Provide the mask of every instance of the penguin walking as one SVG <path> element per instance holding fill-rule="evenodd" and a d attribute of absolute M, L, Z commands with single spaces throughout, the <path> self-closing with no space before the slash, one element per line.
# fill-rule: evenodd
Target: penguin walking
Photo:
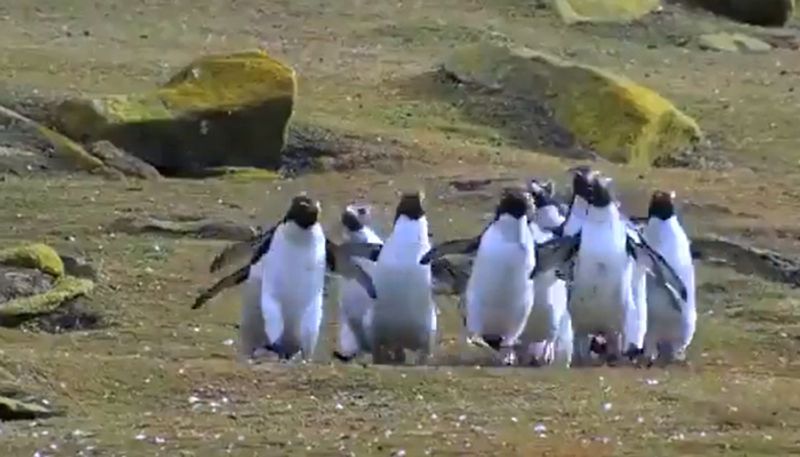
<path fill-rule="evenodd" d="M 319 221 L 320 204 L 304 194 L 293 198 L 290 206 L 282 221 L 258 238 L 259 244 L 251 255 L 250 262 L 224 278 L 198 296 L 192 309 L 196 309 L 224 289 L 252 280 L 245 288 L 246 298 L 242 311 L 242 321 L 240 325 L 240 349 L 244 352 L 260 346 L 269 351 L 276 353 L 282 359 L 290 359 L 300 353 L 305 360 L 310 360 L 317 343 L 322 316 L 324 278 L 326 269 L 356 280 L 371 297 L 375 297 L 375 287 L 369 275 L 342 252 L 339 246 L 326 239 Z M 256 272 L 260 273 L 261 288 L 259 296 L 260 321 L 254 306 L 252 285 L 257 284 Z M 236 257 L 240 257 L 245 250 L 240 243 L 236 249 Z M 263 334 L 254 328 L 259 323 L 263 324 Z M 212 265 L 222 266 L 217 257 Z M 254 349 L 251 358 L 258 351 Z"/>
<path fill-rule="evenodd" d="M 403 193 L 396 208 L 392 231 L 383 244 L 373 243 L 344 243 L 341 248 L 352 255 L 365 257 L 375 262 L 373 279 L 377 296 L 372 317 L 370 343 L 374 364 L 405 363 L 405 350 L 416 352 L 416 364 L 427 364 L 433 352 L 437 328 L 436 308 L 433 298 L 431 265 L 419 263 L 423 255 L 431 249 L 427 217 L 422 205 L 423 196 L 420 192 Z"/>
<path fill-rule="evenodd" d="M 501 354 L 503 364 L 515 365 L 517 356 L 515 349 L 533 306 L 533 283 L 531 276 L 535 261 L 533 237 L 528 226 L 528 216 L 530 209 L 529 199 L 522 191 L 506 188 L 496 208 L 494 219 L 479 236 L 471 239 L 446 242 L 437 246 L 424 256 L 421 262 L 425 265 L 440 256 L 451 254 L 476 254 L 464 296 L 466 320 L 467 341 L 480 345 L 485 344 Z"/>
<path fill-rule="evenodd" d="M 587 364 L 592 342 L 587 336 L 601 334 L 605 336 L 607 362 L 613 362 L 621 355 L 622 338 L 626 329 L 626 319 L 635 305 L 632 288 L 632 277 L 635 264 L 640 261 L 657 280 L 668 284 L 684 298 L 687 292 L 681 280 L 660 255 L 642 239 L 632 238 L 608 188 L 609 178 L 595 177 L 591 180 L 589 206 L 580 229 L 575 235 L 558 238 L 539 246 L 533 278 L 574 258 L 573 283 L 568 307 L 572 320 L 575 337 L 574 362 L 579 365 Z"/>
<path fill-rule="evenodd" d="M 339 281 L 339 349 L 333 352 L 333 356 L 343 362 L 348 362 L 363 353 L 371 353 L 371 324 L 375 301 L 356 280 L 351 278 L 341 277 Z M 343 241 L 349 243 L 366 243 L 382 245 L 383 241 L 369 225 L 370 219 L 370 210 L 368 206 L 347 205 L 341 216 L 341 223 L 343 227 Z M 375 263 L 368 259 L 356 258 L 355 262 L 371 276 L 374 272 Z"/>
<path fill-rule="evenodd" d="M 696 326 L 695 273 L 689 239 L 677 217 L 674 202 L 675 194 L 656 190 L 652 195 L 648 213 L 648 221 L 644 231 L 644 236 L 647 241 L 666 261 L 675 271 L 687 288 L 687 297 L 683 300 L 674 290 L 648 277 L 647 284 L 648 314 L 648 326 L 644 344 L 646 360 L 651 362 L 657 356 L 660 362 L 666 364 L 676 359 L 682 361 L 685 357 L 685 353 L 693 338 Z M 676 302 L 680 309 L 679 313 L 675 308 Z"/>
<path fill-rule="evenodd" d="M 549 365 L 557 361 L 561 365 L 567 367 L 571 366 L 573 346 L 572 323 L 567 307 L 568 294 L 566 282 L 558 276 L 555 270 L 550 270 L 535 277 L 533 284 L 534 296 L 534 301 L 532 309 L 520 338 L 520 358 L 525 358 L 523 363 L 536 366 Z M 536 245 L 544 244 L 554 238 L 554 233 L 541 229 L 536 223 L 530 222 L 529 227 Z"/>

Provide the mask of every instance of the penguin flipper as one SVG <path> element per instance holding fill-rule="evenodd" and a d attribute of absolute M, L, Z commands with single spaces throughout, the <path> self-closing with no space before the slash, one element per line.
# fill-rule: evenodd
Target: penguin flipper
<path fill-rule="evenodd" d="M 277 225 L 261 233 L 252 239 L 231 244 L 224 248 L 212 261 L 209 271 L 213 273 L 229 265 L 248 257 L 252 258 L 256 252 L 258 252 L 262 246 L 266 245 L 265 253 L 268 248 Z M 263 253 L 257 257 L 260 258 Z"/>
<path fill-rule="evenodd" d="M 339 255 L 347 257 L 360 257 L 368 259 L 374 262 L 377 261 L 383 246 L 383 244 L 375 243 L 353 242 L 345 242 L 337 246 L 336 253 Z"/>
<path fill-rule="evenodd" d="M 580 245 L 581 236 L 580 232 L 574 235 L 555 238 L 541 244 L 537 244 L 535 251 L 536 259 L 536 264 L 530 275 L 531 279 L 540 274 L 558 268 L 573 258 L 577 252 Z"/>
<path fill-rule="evenodd" d="M 248 278 L 250 266 L 249 264 L 224 277 L 218 281 L 211 287 L 202 292 L 196 299 L 191 308 L 196 309 L 200 308 L 205 303 L 217 295 L 223 290 L 240 284 Z"/>
<path fill-rule="evenodd" d="M 352 260 L 352 256 L 347 254 L 346 250 L 342 249 L 344 245 L 338 245 L 326 239 L 326 260 L 327 268 L 331 271 L 349 279 L 354 279 L 362 286 L 372 300 L 377 298 L 376 289 L 373 281 L 369 274 L 359 265 Z M 377 246 L 383 245 L 373 245 L 369 243 L 357 243 L 359 244 Z M 351 246 L 356 243 L 350 243 Z"/>
<path fill-rule="evenodd" d="M 638 243 L 629 236 L 626 241 L 626 248 L 633 258 L 651 272 L 657 281 L 674 290 L 681 300 L 686 301 L 688 297 L 688 291 L 686 286 L 677 273 L 669 264 L 664 257 L 653 248 L 647 242 L 643 237 L 639 237 Z"/>
<path fill-rule="evenodd" d="M 430 249 L 420 260 L 419 264 L 426 265 L 439 258 L 444 256 L 458 254 L 463 254 L 467 255 L 475 253 L 479 248 L 481 236 L 469 238 L 451 240 L 439 244 Z"/>

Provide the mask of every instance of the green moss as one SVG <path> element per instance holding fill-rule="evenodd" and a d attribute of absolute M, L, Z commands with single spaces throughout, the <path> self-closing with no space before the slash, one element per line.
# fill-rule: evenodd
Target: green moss
<path fill-rule="evenodd" d="M 460 48 L 445 65 L 445 69 L 460 79 L 492 88 L 501 88 L 514 96 L 545 101 L 552 109 L 556 120 L 571 131 L 580 141 L 593 147 L 598 153 L 612 161 L 640 164 L 649 164 L 661 156 L 689 146 L 702 135 L 697 123 L 657 93 L 628 79 L 600 69 L 567 61 L 525 48 L 513 49 L 483 44 Z"/>
<path fill-rule="evenodd" d="M 7 317 L 11 316 L 45 314 L 53 311 L 65 302 L 72 299 L 89 293 L 94 287 L 94 283 L 90 280 L 67 276 L 61 276 L 52 289 L 44 293 L 12 300 L 3 304 L 0 308 L 0 315 Z"/>
<path fill-rule="evenodd" d="M 637 19 L 649 13 L 659 6 L 659 0 L 553 0 L 556 9 L 564 21 L 569 24 L 585 22 L 625 22 Z"/>
<path fill-rule="evenodd" d="M 214 109 L 238 108 L 243 106 L 262 103 L 266 100 L 284 98 L 294 98 L 296 89 L 295 71 L 262 51 L 258 50 L 224 55 L 207 56 L 196 60 L 178 73 L 158 91 L 159 96 L 172 109 L 193 111 Z"/>
<path fill-rule="evenodd" d="M 59 278 L 64 275 L 64 266 L 62 261 L 58 254 L 54 249 L 47 245 L 39 243 L 26 245 L 0 250 L 0 263 L 11 266 L 36 269 Z"/>

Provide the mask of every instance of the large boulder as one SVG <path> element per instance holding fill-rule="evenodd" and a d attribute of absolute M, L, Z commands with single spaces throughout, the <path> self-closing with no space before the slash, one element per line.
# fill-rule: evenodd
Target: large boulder
<path fill-rule="evenodd" d="M 653 11 L 660 6 L 660 0 L 554 0 L 554 6 L 563 20 L 569 24 L 588 22 L 628 22 L 640 18 Z"/>
<path fill-rule="evenodd" d="M 565 127 L 582 143 L 592 148 L 600 155 L 612 161 L 648 165 L 662 157 L 689 149 L 703 135 L 696 122 L 659 94 L 628 79 L 597 68 L 568 61 L 525 48 L 511 48 L 486 44 L 477 44 L 458 49 L 442 66 L 449 76 L 469 85 L 476 85 L 499 92 L 500 96 L 531 100 L 531 104 L 543 103 L 548 107 L 557 123 Z"/>
<path fill-rule="evenodd" d="M 795 0 L 686 0 L 687 2 L 706 9 L 717 14 L 723 15 L 739 21 L 751 24 L 767 26 L 782 26 L 792 17 L 795 7 Z"/>
<path fill-rule="evenodd" d="M 262 51 L 251 51 L 231 54 L 205 56 L 191 63 L 162 86 L 150 92 L 68 100 L 59 105 L 56 115 L 57 126 L 67 135 L 82 142 L 106 140 L 148 162 L 163 172 L 179 174 L 216 166 L 252 166 L 269 168 L 278 166 L 286 139 L 288 122 L 292 114 L 296 87 L 295 71 Z"/>

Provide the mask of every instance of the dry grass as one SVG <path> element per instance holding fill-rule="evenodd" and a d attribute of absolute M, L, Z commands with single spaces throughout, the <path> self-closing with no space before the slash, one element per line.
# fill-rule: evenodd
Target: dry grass
<path fill-rule="evenodd" d="M 52 91 L 117 92 L 149 87 L 201 53 L 263 45 L 295 66 L 301 76 L 298 119 L 415 145 L 415 160 L 389 173 L 366 170 L 348 175 L 331 173 L 266 184 L 172 180 L 131 185 L 81 177 L 10 179 L 0 183 L 0 246 L 28 239 L 79 248 L 102 267 L 102 280 L 91 301 L 113 324 L 99 331 L 52 335 L 0 330 L 0 363 L 31 391 L 44 394 L 68 414 L 36 424 L 6 423 L 0 426 L 1 455 L 116 455 L 348 455 L 388 455 L 403 448 L 407 455 L 655 455 L 789 455 L 796 453 L 800 406 L 798 291 L 713 268 L 701 267 L 699 333 L 687 367 L 645 370 L 627 368 L 574 370 L 478 369 L 469 364 L 426 369 L 347 366 L 328 362 L 328 349 L 319 350 L 320 362 L 309 366 L 263 365 L 253 368 L 237 364 L 226 341 L 235 337 L 237 291 L 230 291 L 200 313 L 189 310 L 194 293 L 208 282 L 207 261 L 222 244 L 199 240 L 111 234 L 104 228 L 117 217 L 139 213 L 162 215 L 207 215 L 262 223 L 281 214 L 290 194 L 305 188 L 322 198 L 326 222 L 333 223 L 344 202 L 367 192 L 388 220 L 397 189 L 422 184 L 431 198 L 431 223 L 436 239 L 471 233 L 492 200 L 452 194 L 446 181 L 454 176 L 549 175 L 564 169 L 566 161 L 516 148 L 494 125 L 460 110 L 457 94 L 433 98 L 414 93 L 408 82 L 432 69 L 454 44 L 483 39 L 505 39 L 624 72 L 673 98 L 702 124 L 737 167 L 727 171 L 654 170 L 631 176 L 624 168 L 603 166 L 618 178 L 626 206 L 640 214 L 651 188 L 673 188 L 693 203 L 685 213 L 692 229 L 742 234 L 750 230 L 755 241 L 799 253 L 796 236 L 777 236 L 777 231 L 800 224 L 796 186 L 800 143 L 796 135 L 798 96 L 793 90 L 800 63 L 793 51 L 781 49 L 762 55 L 715 54 L 673 45 L 674 36 L 732 26 L 709 17 L 665 16 L 621 29 L 609 26 L 566 29 L 548 12 L 521 1 L 326 2 L 322 0 L 207 2 L 145 0 L 137 3 L 41 0 L 0 5 L 0 81 Z M 451 301 L 444 301 L 445 335 L 440 360 L 455 360 L 453 338 L 457 325 Z M 327 347 L 336 325 L 330 321 L 325 328 Z"/>

